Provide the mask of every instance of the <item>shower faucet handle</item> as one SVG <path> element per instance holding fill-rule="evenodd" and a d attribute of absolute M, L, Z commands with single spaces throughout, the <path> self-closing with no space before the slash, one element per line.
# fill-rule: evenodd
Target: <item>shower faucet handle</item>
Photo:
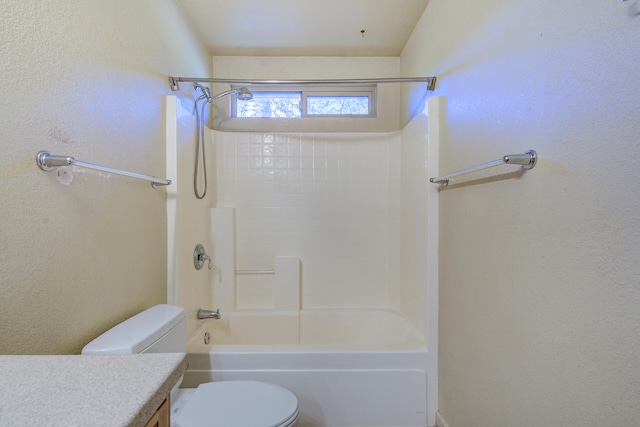
<path fill-rule="evenodd" d="M 203 263 L 205 261 L 203 260 L 208 260 L 208 269 L 212 269 L 212 259 L 208 255 L 204 254 L 200 256 L 200 260 L 201 259 Z"/>
<path fill-rule="evenodd" d="M 202 244 L 197 244 L 194 251 L 193 257 L 194 263 L 194 267 L 198 270 L 202 269 L 204 264 L 205 260 L 208 260 L 208 269 L 212 269 L 213 265 L 211 257 L 207 255 L 205 250 Z"/>

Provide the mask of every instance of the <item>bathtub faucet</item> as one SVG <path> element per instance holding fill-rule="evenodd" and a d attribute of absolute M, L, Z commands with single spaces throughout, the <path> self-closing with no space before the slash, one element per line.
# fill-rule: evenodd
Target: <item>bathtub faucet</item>
<path fill-rule="evenodd" d="M 221 319 L 221 315 L 220 314 L 219 309 L 213 310 L 209 310 L 198 308 L 197 313 L 197 318 L 200 319 L 206 319 L 210 318 L 217 319 Z"/>

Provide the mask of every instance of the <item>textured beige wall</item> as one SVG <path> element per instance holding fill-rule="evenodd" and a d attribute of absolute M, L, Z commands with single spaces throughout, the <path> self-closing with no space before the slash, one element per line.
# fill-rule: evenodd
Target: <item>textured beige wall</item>
<path fill-rule="evenodd" d="M 59 184 L 54 172 L 44 173 L 34 165 L 35 154 L 43 149 L 110 166 L 160 176 L 164 175 L 163 95 L 170 93 L 165 76 L 209 74 L 211 57 L 191 31 L 172 0 L 127 1 L 123 0 L 98 1 L 68 0 L 21 1 L 5 0 L 0 5 L 0 73 L 2 77 L 0 111 L 1 154 L 0 161 L 0 242 L 0 353 L 78 353 L 85 343 L 119 321 L 147 307 L 166 301 L 166 214 L 164 189 L 152 190 L 147 182 L 77 170 L 70 185 Z"/>
<path fill-rule="evenodd" d="M 638 168 L 640 124 L 640 87 L 638 83 L 640 20 L 638 2 L 600 1 L 575 2 L 498 0 L 432 0 L 401 57 L 402 74 L 432 74 L 440 77 L 435 94 L 445 96 L 447 105 L 440 168 L 445 173 L 531 148 L 539 150 L 539 166 L 519 177 L 451 188 L 440 193 L 440 228 L 439 408 L 450 427 L 515 426 L 636 426 L 640 417 L 640 262 L 640 172 Z M 411 105 L 417 105 L 422 92 L 410 92 Z M 494 175 L 511 169 L 491 170 Z"/>

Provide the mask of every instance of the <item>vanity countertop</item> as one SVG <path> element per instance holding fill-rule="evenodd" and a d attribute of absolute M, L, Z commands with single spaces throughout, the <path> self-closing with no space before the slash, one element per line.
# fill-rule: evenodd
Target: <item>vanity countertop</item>
<path fill-rule="evenodd" d="M 5 426 L 144 426 L 167 396 L 187 367 L 185 353 L 82 356 L 76 355 L 19 356 L 0 356 L 0 425 Z"/>

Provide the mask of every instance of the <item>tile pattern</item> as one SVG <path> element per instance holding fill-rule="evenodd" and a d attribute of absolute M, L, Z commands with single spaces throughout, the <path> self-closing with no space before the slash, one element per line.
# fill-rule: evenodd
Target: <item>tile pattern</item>
<path fill-rule="evenodd" d="M 303 307 L 349 307 L 353 308 L 386 307 L 397 300 L 392 294 L 398 279 L 399 244 L 400 137 L 397 133 L 218 133 L 218 155 L 222 157 L 222 169 L 218 185 L 222 205 L 236 208 L 237 269 L 272 269 L 274 256 L 293 256 L 302 258 L 303 294 Z M 236 296 L 238 308 L 273 308 L 273 289 L 272 276 L 238 276 Z"/>

